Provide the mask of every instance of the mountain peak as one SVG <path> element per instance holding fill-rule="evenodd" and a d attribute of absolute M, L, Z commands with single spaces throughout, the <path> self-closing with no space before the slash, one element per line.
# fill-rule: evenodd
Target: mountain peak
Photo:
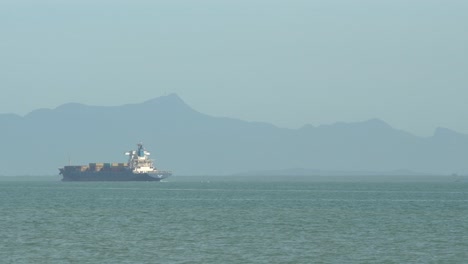
<path fill-rule="evenodd" d="M 177 94 L 173 93 L 170 94 L 158 97 L 146 101 L 142 104 L 153 109 L 154 109 L 154 107 L 163 109 L 166 111 L 170 111 L 174 113 L 177 112 L 197 112 L 194 110 L 181 99 Z"/>
<path fill-rule="evenodd" d="M 56 110 L 75 110 L 83 107 L 86 105 L 79 103 L 72 102 L 70 103 L 66 103 L 59 106 L 54 109 Z"/>
<path fill-rule="evenodd" d="M 382 120 L 377 118 L 372 118 L 374 119 L 370 119 L 361 123 L 362 124 L 369 126 L 383 128 L 392 128 L 389 124 Z"/>
<path fill-rule="evenodd" d="M 147 104 L 156 103 L 175 104 L 179 104 L 186 105 L 186 104 L 176 93 L 172 93 L 170 94 L 158 97 L 148 100 L 143 103 Z"/>

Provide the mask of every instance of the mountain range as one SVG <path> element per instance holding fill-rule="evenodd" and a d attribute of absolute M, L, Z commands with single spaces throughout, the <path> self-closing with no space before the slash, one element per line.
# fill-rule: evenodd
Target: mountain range
<path fill-rule="evenodd" d="M 318 126 L 306 125 L 298 129 L 281 128 L 268 123 L 243 121 L 238 119 L 210 116 L 194 110 L 174 93 L 141 103 L 116 106 L 92 106 L 75 103 L 64 104 L 54 109 L 38 109 L 24 116 L 12 114 L 0 114 L 0 175 L 58 175 L 58 168 L 68 164 L 86 164 L 90 162 L 126 162 L 124 152 L 135 148 L 137 143 L 142 141 L 159 168 L 172 170 L 175 175 L 227 175 L 245 172 L 273 171 L 323 171 L 413 171 L 437 174 L 468 173 L 468 136 L 445 128 L 437 128 L 431 137 L 420 137 L 401 130 L 394 129 L 382 120 L 376 119 L 352 123 L 339 123 Z"/>

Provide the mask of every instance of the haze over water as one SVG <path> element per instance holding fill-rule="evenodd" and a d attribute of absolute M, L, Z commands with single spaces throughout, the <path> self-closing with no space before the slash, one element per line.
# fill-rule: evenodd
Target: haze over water
<path fill-rule="evenodd" d="M 57 178 L 26 179 L 2 178 L 0 189 L 1 231 L 0 258 L 3 263 L 373 263 L 379 262 L 400 263 L 463 263 L 468 257 L 468 241 L 466 235 L 468 231 L 468 185 L 465 178 L 442 177 L 424 178 L 418 177 L 394 179 L 394 177 L 368 177 L 298 177 L 284 178 L 246 177 L 176 177 L 162 183 L 132 182 L 59 182 Z"/>
<path fill-rule="evenodd" d="M 229 175 L 246 172 L 254 177 L 172 177 L 161 183 L 133 182 L 60 182 L 58 177 L 0 177 L 0 263 L 389 263 L 465 263 L 468 258 L 468 179 L 464 177 L 379 177 L 258 177 L 262 171 L 267 175 L 280 172 L 369 171 L 468 175 L 468 118 L 466 109 L 468 73 L 468 0 L 389 0 L 203 1 L 65 0 L 4 0 L 0 2 L 0 162 L 0 175 L 52 175 L 63 164 L 119 161 L 129 145 L 142 141 L 155 151 L 157 165 L 181 175 Z M 174 95 L 179 94 L 190 106 Z"/>

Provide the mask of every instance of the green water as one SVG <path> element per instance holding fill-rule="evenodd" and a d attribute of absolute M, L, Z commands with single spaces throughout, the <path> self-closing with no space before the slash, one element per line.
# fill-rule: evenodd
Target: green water
<path fill-rule="evenodd" d="M 60 182 L 53 178 L 43 180 L 12 178 L 0 181 L 0 263 L 388 263 L 466 263 L 468 256 L 468 181 L 445 180 L 367 180 L 353 178 L 328 180 L 324 178 L 296 178 L 286 179 L 193 177 L 181 178 L 174 177 L 167 182 L 156 183 L 140 182 Z"/>

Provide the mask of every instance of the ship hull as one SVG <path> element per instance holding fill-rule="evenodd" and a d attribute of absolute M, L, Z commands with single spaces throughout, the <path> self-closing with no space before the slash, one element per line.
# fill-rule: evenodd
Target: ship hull
<path fill-rule="evenodd" d="M 143 173 L 134 173 L 130 170 L 120 171 L 86 171 L 82 172 L 78 171 L 68 171 L 60 170 L 63 177 L 62 181 L 159 181 L 170 176 L 171 174 L 167 172 Z"/>

